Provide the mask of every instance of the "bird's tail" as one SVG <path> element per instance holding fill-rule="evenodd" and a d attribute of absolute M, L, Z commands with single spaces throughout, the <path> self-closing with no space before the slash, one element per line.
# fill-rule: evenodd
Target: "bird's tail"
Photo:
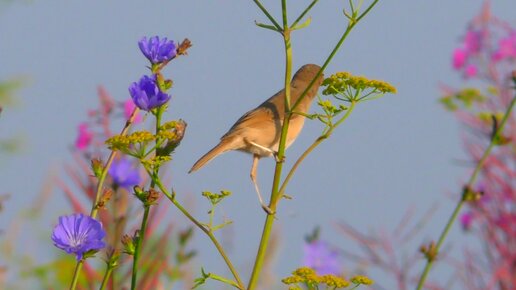
<path fill-rule="evenodd" d="M 221 142 L 204 155 L 195 163 L 189 171 L 188 173 L 191 173 L 201 168 L 214 158 L 219 155 L 227 151 L 232 149 L 231 147 L 231 143 L 230 141 L 226 139 L 227 140 L 221 140 Z"/>

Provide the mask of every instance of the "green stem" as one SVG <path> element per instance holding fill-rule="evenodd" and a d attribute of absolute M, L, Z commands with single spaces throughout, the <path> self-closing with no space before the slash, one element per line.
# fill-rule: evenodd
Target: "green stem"
<path fill-rule="evenodd" d="M 108 283 L 110 277 L 112 273 L 114 268 L 112 265 L 111 260 L 107 265 L 106 273 L 105 274 L 103 278 L 101 286 L 99 289 L 99 290 L 103 290 L 107 288 L 106 287 Z"/>
<path fill-rule="evenodd" d="M 292 65 L 292 51 L 290 39 L 290 29 L 287 22 L 286 4 L 286 0 L 282 0 L 283 20 L 284 26 L 282 36 L 283 34 L 284 40 L 286 61 L 285 76 L 285 106 L 284 117 L 278 151 L 278 160 L 276 163 L 270 201 L 269 202 L 269 209 L 274 213 L 276 212 L 277 204 L 280 196 L 278 191 L 281 178 L 287 133 L 291 116 L 292 115 L 290 107 L 290 88 Z M 260 273 L 262 269 L 267 248 L 272 230 L 273 223 L 275 218 L 273 214 L 268 214 L 264 226 L 258 251 L 256 257 L 255 262 L 248 286 L 248 290 L 254 289 L 257 285 Z"/>
<path fill-rule="evenodd" d="M 72 290 L 76 288 L 80 271 L 81 271 L 82 267 L 84 261 L 83 260 L 79 260 L 81 261 L 77 262 L 74 272 L 73 278 L 72 281 L 70 288 Z"/>
<path fill-rule="evenodd" d="M 353 101 L 350 106 L 347 110 L 345 115 L 334 125 L 330 127 L 328 131 L 316 139 L 302 154 L 296 161 L 290 170 L 282 184 L 279 190 L 280 194 L 283 194 L 286 187 L 295 172 L 304 159 L 319 145 L 325 140 L 330 137 L 334 129 L 340 125 L 344 121 L 347 119 L 354 109 L 357 103 Z"/>
<path fill-rule="evenodd" d="M 136 286 L 137 275 L 138 267 L 138 262 L 141 251 L 142 246 L 146 231 L 145 230 L 147 225 L 149 212 L 150 212 L 151 205 L 144 203 L 144 215 L 142 221 L 141 226 L 133 259 L 132 275 L 131 284 L 131 289 L 134 290 Z M 161 121 L 162 115 L 165 109 L 164 105 L 157 108 L 156 115 L 155 134 L 158 135 L 161 125 Z M 155 167 L 154 166 L 152 174 L 154 176 L 158 176 L 159 172 L 159 168 Z M 154 179 L 151 180 L 150 188 L 154 188 L 155 184 Z M 156 143 L 155 150 L 155 156 L 157 153 L 158 147 Z M 158 143 L 158 140 L 155 141 Z"/>
<path fill-rule="evenodd" d="M 321 69 L 307 87 L 293 106 L 290 106 L 290 81 L 292 57 L 290 38 L 290 30 L 286 21 L 287 16 L 286 9 L 286 0 L 282 0 L 284 27 L 283 34 L 285 42 L 286 64 L 285 83 L 286 105 L 286 109 L 278 151 L 278 157 L 279 161 L 276 164 L 269 207 L 272 212 L 276 211 L 278 201 L 281 194 L 279 190 L 279 186 L 281 178 L 286 138 L 290 119 L 295 109 L 310 89 L 337 52 L 351 30 L 376 4 L 380 0 L 375 0 L 359 17 L 349 23 L 347 28 L 335 47 L 326 60 Z M 258 280 L 264 261 L 274 221 L 274 215 L 267 215 L 263 229 L 261 238 L 253 269 L 247 289 L 251 290 L 256 288 Z"/>
<path fill-rule="evenodd" d="M 103 185 L 107 176 L 108 171 L 118 151 L 112 150 L 109 157 L 104 166 L 100 176 L 99 175 L 96 191 L 95 197 L 90 214 L 91 218 L 95 218 L 98 212 L 98 203 L 102 194 Z M 80 260 L 82 261 L 77 262 L 72 279 L 72 284 L 71 282 L 70 290 L 74 290 L 76 288 L 79 275 L 81 271 L 84 261 Z M 120 134 L 122 136 L 126 135 L 138 112 L 139 112 L 139 108 L 135 108 L 126 123 Z"/>
<path fill-rule="evenodd" d="M 294 22 L 294 23 L 290 25 L 290 28 L 294 28 L 303 18 L 313 7 L 319 0 L 313 0 L 310 4 L 300 15 Z"/>
<path fill-rule="evenodd" d="M 150 207 L 149 205 L 145 205 L 144 210 L 144 214 L 139 232 L 135 251 L 133 259 L 132 275 L 131 282 L 131 288 L 132 290 L 136 289 L 136 283 L 138 267 L 138 262 L 141 251 L 143 241 L 145 234 Z"/>
<path fill-rule="evenodd" d="M 350 20 L 347 27 L 345 31 L 323 64 L 320 71 L 317 74 L 304 91 L 293 106 L 291 111 L 294 111 L 296 107 L 300 104 L 302 100 L 318 78 L 322 73 L 331 61 L 337 52 L 339 51 L 342 44 L 345 40 L 350 32 L 359 21 L 368 14 L 371 9 L 376 5 L 379 0 L 375 0 L 359 17 L 352 21 Z"/>
<path fill-rule="evenodd" d="M 149 171 L 148 173 L 151 177 L 155 183 L 161 191 L 179 210 L 186 217 L 207 235 L 214 245 L 225 262 L 230 271 L 235 279 L 239 289 L 244 289 L 245 287 L 236 269 L 233 265 L 231 261 L 221 245 L 216 238 L 211 230 L 207 228 L 200 222 L 196 219 L 175 199 L 175 193 L 170 193 L 156 176 L 151 176 Z"/>
<path fill-rule="evenodd" d="M 476 180 L 485 162 L 496 144 L 496 141 L 502 132 L 505 125 L 513 109 L 516 102 L 516 95 L 510 103 L 500 124 L 496 131 L 493 135 L 488 146 L 484 152 L 473 172 L 467 184 L 466 183 L 466 188 L 472 187 Z M 467 199 L 461 198 L 454 210 L 445 227 L 439 238 L 437 243 L 435 247 L 436 256 L 439 252 L 439 250 L 447 236 L 460 211 Z M 427 262 L 418 283 L 417 290 L 421 290 L 432 266 L 435 258 L 431 258 L 427 257 Z"/>
<path fill-rule="evenodd" d="M 253 0 L 255 3 L 266 16 L 273 24 L 279 32 L 280 30 L 281 32 L 281 27 L 278 23 L 267 10 L 260 2 L 259 0 Z"/>

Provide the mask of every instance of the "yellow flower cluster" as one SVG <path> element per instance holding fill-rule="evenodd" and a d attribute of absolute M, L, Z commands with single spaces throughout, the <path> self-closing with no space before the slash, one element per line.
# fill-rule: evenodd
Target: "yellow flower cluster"
<path fill-rule="evenodd" d="M 360 275 L 358 275 L 351 278 L 351 282 L 355 284 L 371 285 L 375 282 L 374 281 L 366 276 Z"/>
<path fill-rule="evenodd" d="M 120 135 L 116 135 L 106 140 L 105 144 L 106 143 L 110 149 L 115 150 L 123 150 L 128 149 L 129 145 L 149 142 L 155 139 L 154 135 L 147 131 L 138 131 L 126 136 Z"/>
<path fill-rule="evenodd" d="M 385 93 L 396 93 L 397 91 L 395 87 L 388 83 L 380 80 L 371 80 L 365 77 L 361 76 L 354 76 L 347 72 L 339 72 L 334 74 L 327 78 L 323 82 L 323 86 L 327 86 L 323 93 L 325 95 L 345 94 L 351 88 L 355 90 L 360 91 L 370 89 L 374 92 Z"/>
<path fill-rule="evenodd" d="M 221 190 L 220 193 L 214 193 L 207 191 L 202 192 L 202 196 L 203 196 L 209 199 L 213 204 L 217 204 L 219 202 L 224 198 L 232 194 L 230 193 L 232 192 L 225 190 Z"/>
<path fill-rule="evenodd" d="M 447 95 L 441 98 L 440 101 L 448 110 L 453 111 L 459 109 L 459 104 L 467 108 L 471 108 L 474 103 L 480 103 L 485 102 L 486 96 L 479 90 L 475 88 L 465 88 L 455 93 Z M 490 93 L 494 93 L 491 89 Z"/>
<path fill-rule="evenodd" d="M 171 160 L 173 158 L 170 156 L 154 156 L 153 158 L 147 159 L 141 161 L 142 165 L 143 165 L 147 168 L 159 168 L 162 164 Z"/>
<path fill-rule="evenodd" d="M 292 274 L 293 275 L 282 279 L 283 283 L 288 285 L 293 284 L 301 283 L 321 285 L 326 285 L 335 289 L 344 288 L 350 285 L 350 282 L 342 278 L 335 275 L 325 275 L 321 276 L 317 275 L 313 269 L 306 267 L 302 267 L 295 270 Z M 290 286 L 289 290 L 290 289 L 300 289 L 295 286 Z"/>

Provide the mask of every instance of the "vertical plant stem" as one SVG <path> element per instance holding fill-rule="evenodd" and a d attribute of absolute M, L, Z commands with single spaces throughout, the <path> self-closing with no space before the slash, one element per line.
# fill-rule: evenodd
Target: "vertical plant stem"
<path fill-rule="evenodd" d="M 225 252 L 222 246 L 218 241 L 214 235 L 212 231 L 207 228 L 200 222 L 196 219 L 175 199 L 175 194 L 168 191 L 157 177 L 151 176 L 155 182 L 158 187 L 163 193 L 179 210 L 186 217 L 207 235 L 214 245 L 225 262 L 236 281 L 240 289 L 244 289 L 244 285 L 236 269 L 233 265 L 227 254 Z"/>
<path fill-rule="evenodd" d="M 143 241 L 145 237 L 147 223 L 148 221 L 148 217 L 151 207 L 149 203 L 148 205 L 145 201 L 141 201 L 144 203 L 144 214 L 141 225 L 133 259 L 132 275 L 131 282 L 131 290 L 134 290 L 136 286 L 137 275 L 138 269 L 138 261 L 141 253 Z M 157 135 L 160 129 L 161 125 L 161 120 L 165 107 L 161 106 L 162 107 L 158 107 L 155 116 L 156 116 L 155 133 Z M 153 168 L 152 176 L 158 176 L 159 170 L 158 166 Z M 155 183 L 154 179 L 151 179 L 150 189 L 155 187 Z M 158 140 L 156 140 L 155 156 L 157 155 L 158 149 L 157 144 Z"/>
<path fill-rule="evenodd" d="M 472 187 L 476 180 L 486 160 L 490 154 L 495 145 L 498 138 L 503 131 L 503 129 L 513 109 L 516 102 L 516 95 L 512 100 L 507 109 L 499 126 L 494 133 L 487 148 L 478 162 L 469 180 L 466 185 L 466 189 Z M 453 224 L 456 220 L 461 208 L 467 200 L 463 197 L 459 201 L 440 236 L 437 243 L 435 247 L 436 255 L 437 256 L 441 247 L 449 232 Z M 421 276 L 417 286 L 417 290 L 421 290 L 432 266 L 434 262 L 435 258 L 431 259 L 427 257 L 427 262 Z M 516 80 L 515 83 L 516 86 Z"/>
<path fill-rule="evenodd" d="M 290 107 L 290 81 L 291 75 L 292 53 L 290 38 L 290 29 L 287 22 L 286 0 L 282 0 L 283 30 L 283 34 L 285 46 L 286 64 L 285 82 L 286 108 L 285 117 L 283 121 L 282 131 L 278 151 L 278 161 L 276 164 L 269 207 L 272 212 L 276 211 L 278 201 L 281 196 L 281 192 L 279 188 L 281 177 L 285 148 L 285 144 L 289 123 L 292 113 L 315 82 L 318 77 L 329 63 L 337 52 L 351 30 L 376 4 L 379 0 L 373 1 L 365 11 L 357 17 L 350 21 L 346 30 L 326 60 L 320 71 L 308 86 L 294 105 Z M 265 257 L 274 221 L 274 215 L 267 215 L 263 229 L 261 238 L 253 269 L 247 289 L 251 290 L 256 288 Z"/>
<path fill-rule="evenodd" d="M 102 194 L 103 186 L 109 169 L 118 151 L 112 150 L 109 157 L 104 166 L 100 176 L 99 175 L 98 180 L 95 197 L 90 214 L 91 218 L 96 218 L 98 211 L 98 203 Z M 84 261 L 82 260 L 77 262 L 72 279 L 70 290 L 76 289 L 77 284 L 79 275 L 81 271 Z M 135 108 L 132 113 L 129 119 L 127 120 L 125 125 L 120 134 L 122 136 L 126 135 L 130 127 L 139 111 L 139 109 Z"/>
<path fill-rule="evenodd" d="M 102 282 L 101 286 L 99 289 L 99 290 L 103 290 L 107 288 L 106 287 L 108 283 L 110 277 L 112 273 L 114 268 L 111 263 L 111 262 L 112 261 L 108 262 L 107 268 L 104 276 Z"/>
<path fill-rule="evenodd" d="M 324 134 L 318 137 L 302 154 L 296 161 L 288 173 L 279 190 L 279 194 L 283 194 L 285 189 L 293 175 L 299 166 L 306 157 L 319 145 L 325 140 L 330 137 L 334 130 L 339 125 L 348 118 L 353 111 L 356 105 L 356 101 L 353 101 L 350 106 L 347 110 L 345 115 L 334 125 Z"/>
<path fill-rule="evenodd" d="M 73 278 L 72 281 L 70 288 L 72 290 L 76 288 L 80 271 L 81 271 L 82 267 L 84 261 L 83 260 L 79 260 L 81 261 L 77 262 L 74 272 Z"/>
<path fill-rule="evenodd" d="M 282 34 L 284 38 L 285 58 L 285 77 L 284 81 L 285 85 L 285 106 L 284 117 L 278 151 L 278 159 L 276 163 L 271 195 L 269 203 L 269 207 L 273 214 L 268 214 L 264 226 L 259 247 L 247 289 L 250 290 L 255 289 L 258 283 L 259 276 L 262 269 L 275 217 L 274 216 L 279 198 L 279 188 L 284 160 L 286 139 L 288 131 L 289 123 L 292 113 L 290 104 L 291 96 L 290 86 L 292 71 L 292 50 L 290 36 L 291 31 L 288 25 L 287 14 L 286 0 L 282 0 L 283 29 Z"/>
<path fill-rule="evenodd" d="M 141 252 L 142 245 L 146 229 L 147 222 L 150 209 L 150 205 L 146 205 L 144 208 L 144 214 L 139 232 L 135 251 L 133 259 L 132 275 L 131 282 L 131 288 L 132 290 L 136 289 L 136 283 L 138 267 L 138 262 Z"/>

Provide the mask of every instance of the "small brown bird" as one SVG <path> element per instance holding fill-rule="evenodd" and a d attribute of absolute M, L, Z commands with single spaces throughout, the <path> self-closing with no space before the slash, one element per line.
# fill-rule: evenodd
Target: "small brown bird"
<path fill-rule="evenodd" d="M 251 179 L 254 184 L 260 202 L 264 210 L 270 213 L 270 209 L 264 203 L 259 190 L 256 179 L 256 171 L 259 159 L 262 157 L 276 156 L 278 150 L 283 122 L 285 114 L 285 91 L 281 90 L 256 108 L 243 115 L 229 130 L 226 134 L 222 136 L 220 142 L 194 164 L 189 173 L 193 172 L 199 169 L 215 157 L 229 150 L 237 150 L 253 154 L 253 162 L 250 175 Z M 304 124 L 305 117 L 302 115 L 307 113 L 314 98 L 323 80 L 323 75 L 321 74 L 294 111 L 302 114 L 293 114 L 290 121 L 286 142 L 286 148 L 292 144 L 299 134 Z M 306 64 L 299 69 L 295 74 L 291 83 L 291 106 L 293 106 L 306 88 L 315 77 L 321 68 L 317 65 L 313 64 Z"/>

